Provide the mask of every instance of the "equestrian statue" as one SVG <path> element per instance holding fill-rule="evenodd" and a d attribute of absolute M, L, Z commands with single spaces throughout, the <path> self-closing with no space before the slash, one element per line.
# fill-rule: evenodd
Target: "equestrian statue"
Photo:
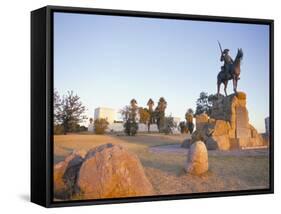
<path fill-rule="evenodd" d="M 217 78 L 217 95 L 219 95 L 220 91 L 220 87 L 223 82 L 224 86 L 224 90 L 226 97 L 227 95 L 227 85 L 229 80 L 233 80 L 233 89 L 236 94 L 237 92 L 237 85 L 241 71 L 240 66 L 243 56 L 243 52 L 241 48 L 238 48 L 238 51 L 234 61 L 231 57 L 229 53 L 229 49 L 224 49 L 223 51 L 220 42 L 218 41 L 221 53 L 220 61 L 225 63 L 222 67 L 221 65 L 221 70 L 218 75 Z"/>

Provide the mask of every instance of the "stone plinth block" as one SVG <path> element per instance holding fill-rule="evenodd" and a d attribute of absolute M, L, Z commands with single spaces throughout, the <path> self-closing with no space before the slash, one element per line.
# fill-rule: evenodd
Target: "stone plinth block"
<path fill-rule="evenodd" d="M 201 130 L 204 126 L 204 125 L 208 123 L 209 119 L 208 115 L 204 113 L 203 114 L 197 115 L 196 118 L 196 130 Z"/>

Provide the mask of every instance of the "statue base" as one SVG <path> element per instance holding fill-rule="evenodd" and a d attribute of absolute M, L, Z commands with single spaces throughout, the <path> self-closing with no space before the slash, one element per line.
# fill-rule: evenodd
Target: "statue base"
<path fill-rule="evenodd" d="M 267 143 L 263 138 L 257 131 L 249 122 L 248 111 L 246 107 L 246 101 L 247 97 L 244 92 L 238 92 L 237 94 L 233 94 L 226 96 L 218 96 L 218 98 L 213 101 L 213 105 L 211 111 L 210 118 L 206 114 L 198 115 L 196 118 L 196 133 L 192 137 L 192 141 L 195 141 L 199 139 L 204 141 L 206 145 L 209 150 L 215 149 L 224 150 L 237 149 L 241 149 L 249 147 L 254 147 L 265 146 Z"/>

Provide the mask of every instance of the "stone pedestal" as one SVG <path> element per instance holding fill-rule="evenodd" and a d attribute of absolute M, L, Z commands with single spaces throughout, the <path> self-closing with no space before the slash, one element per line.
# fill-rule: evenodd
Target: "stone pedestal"
<path fill-rule="evenodd" d="M 238 149 L 240 148 L 261 146 L 265 145 L 263 138 L 261 136 L 253 126 L 249 124 L 249 120 L 248 111 L 246 105 L 246 94 L 243 92 L 239 92 L 236 94 L 232 94 L 225 97 L 221 95 L 213 101 L 213 105 L 210 117 L 207 122 L 205 115 L 200 115 L 196 117 L 197 130 L 197 132 L 205 132 L 205 130 L 209 130 L 211 133 L 206 140 L 206 144 L 208 149 L 212 149 L 216 148 L 221 150 Z M 200 135 L 204 135 L 204 133 Z"/>

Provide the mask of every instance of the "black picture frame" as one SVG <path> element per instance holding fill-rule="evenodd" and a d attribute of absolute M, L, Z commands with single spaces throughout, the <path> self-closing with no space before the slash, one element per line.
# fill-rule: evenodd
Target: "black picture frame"
<path fill-rule="evenodd" d="M 31 12 L 31 201 L 45 207 L 55 207 L 85 205 L 137 202 L 152 201 L 171 200 L 197 198 L 235 196 L 274 193 L 274 21 L 267 19 L 257 19 L 229 17 L 194 15 L 166 13 L 135 11 L 100 9 L 72 7 L 52 6 L 47 6 Z M 115 16 L 142 17 L 170 19 L 193 20 L 222 22 L 233 23 L 247 23 L 265 25 L 270 26 L 270 96 L 270 156 L 269 160 L 270 168 L 270 184 L 268 189 L 256 190 L 248 190 L 200 193 L 168 195 L 126 198 L 104 199 L 96 200 L 62 201 L 53 202 L 53 188 L 52 180 L 53 170 L 53 130 L 52 126 L 53 122 L 52 102 L 53 94 L 53 12 L 93 14 L 98 14 Z"/>

